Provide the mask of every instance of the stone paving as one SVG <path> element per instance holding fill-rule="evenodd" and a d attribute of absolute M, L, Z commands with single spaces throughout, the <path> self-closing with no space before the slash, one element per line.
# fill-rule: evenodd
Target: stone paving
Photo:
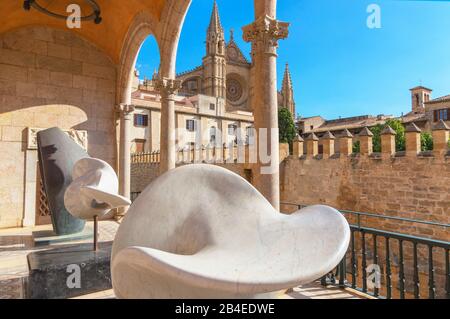
<path fill-rule="evenodd" d="M 24 299 L 24 289 L 28 273 L 27 256 L 30 252 L 48 249 L 51 246 L 38 247 L 40 248 L 33 247 L 32 232 L 52 229 L 50 225 L 31 228 L 19 228 L 0 230 L 0 299 Z M 366 299 L 367 297 L 348 289 L 343 290 L 336 287 L 323 287 L 318 283 L 314 283 L 309 285 L 293 289 L 292 291 L 279 296 L 280 299 Z M 120 224 L 114 221 L 100 221 L 99 226 L 100 235 L 99 238 L 100 243 L 113 241 L 116 232 Z M 108 290 L 79 297 L 75 299 L 114 299 L 115 297 L 112 290 Z M 70 243 L 73 244 L 90 242 L 87 240 Z M 59 246 L 54 244 L 52 247 Z M 87 224 L 91 226 L 92 222 Z"/>

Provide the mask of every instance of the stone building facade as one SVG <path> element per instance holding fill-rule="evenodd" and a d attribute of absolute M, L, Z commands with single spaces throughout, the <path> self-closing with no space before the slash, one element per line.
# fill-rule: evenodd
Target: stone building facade
<path fill-rule="evenodd" d="M 229 41 L 225 42 L 225 31 L 221 23 L 218 6 L 215 1 L 206 34 L 206 53 L 201 65 L 177 75 L 176 79 L 181 82 L 181 88 L 175 98 L 176 110 L 176 127 L 178 131 L 177 140 L 178 148 L 182 148 L 196 142 L 202 145 L 207 145 L 211 143 L 228 144 L 233 141 L 246 143 L 252 135 L 249 130 L 253 127 L 254 120 L 251 100 L 254 77 L 253 66 L 234 40 L 234 31 L 231 31 Z M 136 119 L 132 134 L 132 152 L 147 152 L 158 151 L 160 146 L 159 126 L 161 105 L 159 93 L 154 86 L 158 75 L 154 74 L 154 79 L 137 80 L 133 97 L 133 104 L 137 107 L 134 115 Z M 292 115 L 295 116 L 295 106 L 293 86 L 291 75 L 288 65 L 286 65 L 281 91 L 277 94 L 278 106 L 288 108 Z M 219 130 L 223 135 L 220 142 L 217 134 Z M 193 133 L 192 124 L 196 129 Z"/>

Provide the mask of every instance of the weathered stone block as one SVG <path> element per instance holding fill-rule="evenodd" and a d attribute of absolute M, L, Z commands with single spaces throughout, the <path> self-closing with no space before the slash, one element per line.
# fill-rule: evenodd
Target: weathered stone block
<path fill-rule="evenodd" d="M 21 81 L 25 82 L 27 79 L 28 73 L 28 69 L 25 67 L 3 64 L 0 63 L 0 80 L 13 81 Z"/>
<path fill-rule="evenodd" d="M 36 67 L 38 68 L 56 72 L 61 72 L 75 74 L 82 74 L 83 70 L 83 67 L 81 62 L 74 61 L 55 57 L 43 56 L 38 55 L 36 59 Z"/>
<path fill-rule="evenodd" d="M 0 80 L 0 95 L 14 95 L 16 92 L 16 86 L 15 82 L 3 80 Z"/>
<path fill-rule="evenodd" d="M 11 142 L 22 142 L 22 134 L 24 129 L 23 127 L 7 126 L 3 126 L 2 129 L 2 141 Z"/>
<path fill-rule="evenodd" d="M 73 75 L 69 73 L 59 72 L 50 72 L 50 82 L 49 82 L 51 85 L 67 87 L 72 87 L 73 85 Z"/>
<path fill-rule="evenodd" d="M 34 67 L 35 63 L 35 54 L 26 52 L 17 51 L 6 49 L 0 49 L 0 63 L 26 67 Z"/>
<path fill-rule="evenodd" d="M 52 43 L 48 43 L 48 56 L 62 58 L 67 59 L 71 59 L 71 47 L 59 44 Z"/>
<path fill-rule="evenodd" d="M 96 78 L 92 77 L 85 76 L 79 75 L 75 75 L 73 78 L 73 87 L 76 88 L 80 88 L 90 90 L 96 90 L 97 80 Z"/>
<path fill-rule="evenodd" d="M 111 79 L 109 80 L 115 79 L 116 73 L 115 69 L 114 68 L 95 65 L 88 63 L 82 63 L 82 74 L 86 76 L 90 76 L 100 78 L 107 79 Z"/>
<path fill-rule="evenodd" d="M 15 92 L 17 96 L 28 97 L 36 97 L 37 86 L 33 83 L 21 82 L 17 82 L 16 85 L 16 92 Z"/>
<path fill-rule="evenodd" d="M 39 84 L 48 84 L 50 79 L 50 73 L 48 70 L 36 69 L 29 69 L 28 72 L 28 82 Z"/>

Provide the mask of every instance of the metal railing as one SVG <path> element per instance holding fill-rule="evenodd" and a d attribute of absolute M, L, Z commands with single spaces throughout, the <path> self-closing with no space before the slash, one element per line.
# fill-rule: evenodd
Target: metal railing
<path fill-rule="evenodd" d="M 415 236 L 363 226 L 361 221 L 362 217 L 426 225 L 432 227 L 441 227 L 445 230 L 444 234 L 450 234 L 450 225 L 436 222 L 358 212 L 344 210 L 340 212 L 346 216 L 350 223 L 351 233 L 351 240 L 349 249 L 338 267 L 332 272 L 321 279 L 321 285 L 336 284 L 343 288 L 348 287 L 378 298 L 390 299 L 395 298 L 403 299 L 410 298 L 419 299 L 425 296 L 430 299 L 441 298 L 450 299 L 450 271 L 449 260 L 450 242 Z M 285 206 L 293 206 L 300 210 L 307 206 L 288 203 L 281 203 Z M 440 271 L 438 281 L 436 271 Z M 351 222 L 356 219 L 356 223 Z"/>
<path fill-rule="evenodd" d="M 404 222 L 443 228 L 450 233 L 450 225 L 436 222 L 367 213 L 342 210 L 341 212 L 349 220 L 351 231 L 351 239 L 348 251 L 336 269 L 320 279 L 322 285 L 338 285 L 343 288 L 348 287 L 374 297 L 384 299 L 405 299 L 409 298 L 420 299 L 424 296 L 430 299 L 441 298 L 450 299 L 450 242 L 421 237 L 363 226 L 362 218 L 372 218 L 382 220 L 390 220 L 400 222 Z M 282 202 L 282 206 L 291 206 L 299 210 L 308 206 Z M 131 193 L 131 200 L 134 201 L 140 194 L 139 192 Z M 440 270 L 440 280 L 436 280 L 436 269 Z M 411 282 L 410 289 L 406 286 Z M 356 223 L 351 223 L 353 218 Z M 407 252 L 413 252 L 409 256 Z M 404 262 L 409 262 L 408 266 Z M 425 286 L 421 286 L 425 282 Z"/>

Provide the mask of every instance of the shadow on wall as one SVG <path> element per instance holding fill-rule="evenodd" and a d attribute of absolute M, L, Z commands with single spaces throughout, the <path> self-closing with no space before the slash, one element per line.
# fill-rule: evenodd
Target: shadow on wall
<path fill-rule="evenodd" d="M 115 137 L 114 110 L 116 86 L 116 69 L 110 58 L 91 44 L 77 35 L 68 31 L 33 25 L 0 35 L 0 47 L 2 51 L 0 62 L 0 124 L 2 131 L 1 142 L 23 142 L 23 130 L 28 127 L 39 128 L 59 127 L 63 129 L 85 130 L 89 132 L 90 144 L 97 155 L 110 160 L 116 156 L 112 151 L 102 154 L 107 149 L 104 147 L 97 153 L 94 146 L 114 145 Z"/>

